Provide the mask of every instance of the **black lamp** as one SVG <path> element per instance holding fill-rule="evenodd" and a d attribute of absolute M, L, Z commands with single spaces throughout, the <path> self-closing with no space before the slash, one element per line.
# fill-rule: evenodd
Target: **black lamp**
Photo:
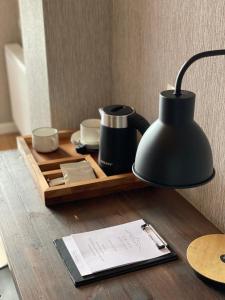
<path fill-rule="evenodd" d="M 176 79 L 175 90 L 167 90 L 160 93 L 159 112 L 159 117 L 147 130 L 143 136 L 139 144 L 136 155 L 135 162 L 133 166 L 133 173 L 139 178 L 155 186 L 177 188 L 189 188 L 201 185 L 207 183 L 214 177 L 215 173 L 213 166 L 213 161 L 211 148 L 208 140 L 205 134 L 199 125 L 193 120 L 194 114 L 195 94 L 190 91 L 181 90 L 182 79 L 189 66 L 198 59 L 211 56 L 225 55 L 225 50 L 214 50 L 199 53 L 190 58 L 181 68 Z"/>
<path fill-rule="evenodd" d="M 193 92 L 181 90 L 181 85 L 184 74 L 190 65 L 195 61 L 201 58 L 221 55 L 225 55 L 225 50 L 214 50 L 200 53 L 195 55 L 188 60 L 181 68 L 176 79 L 175 90 L 164 91 L 160 93 L 159 113 L 159 117 L 147 130 L 144 134 L 139 144 L 136 155 L 135 162 L 133 166 L 133 173 L 141 179 L 153 185 L 161 187 L 182 188 L 189 188 L 204 184 L 211 180 L 215 174 L 213 167 L 213 161 L 211 148 L 207 138 L 200 126 L 193 120 L 194 114 L 195 95 Z M 210 279 L 210 283 L 222 284 L 224 288 L 225 280 L 225 234 L 210 234 L 198 238 L 191 242 L 187 250 L 187 260 L 193 269 L 204 278 Z"/>

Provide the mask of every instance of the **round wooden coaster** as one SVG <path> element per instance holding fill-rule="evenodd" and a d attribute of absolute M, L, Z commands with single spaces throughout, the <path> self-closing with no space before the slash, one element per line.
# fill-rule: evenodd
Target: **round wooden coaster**
<path fill-rule="evenodd" d="M 212 234 L 208 235 L 195 239 L 197 240 L 192 241 L 187 250 L 187 259 L 192 268 L 198 273 L 203 276 L 211 280 L 221 283 L 225 283 L 225 234 Z"/>

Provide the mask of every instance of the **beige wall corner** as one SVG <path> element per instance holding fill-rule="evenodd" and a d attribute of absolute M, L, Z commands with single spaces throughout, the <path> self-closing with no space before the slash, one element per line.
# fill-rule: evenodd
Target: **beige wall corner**
<path fill-rule="evenodd" d="M 6 123 L 0 123 L 0 134 L 15 133 L 19 132 L 18 131 L 18 128 L 16 126 L 14 122 L 8 122 Z"/>
<path fill-rule="evenodd" d="M 4 1 L 0 1 L 0 60 L 0 117 L 0 123 L 8 122 L 12 122 L 12 117 L 10 104 L 10 100 L 8 86 L 6 68 L 4 53 L 4 45 L 8 43 L 19 42 L 21 41 L 20 36 L 20 32 L 18 22 L 19 18 L 18 13 L 18 5 L 17 0 L 10 0 Z"/>

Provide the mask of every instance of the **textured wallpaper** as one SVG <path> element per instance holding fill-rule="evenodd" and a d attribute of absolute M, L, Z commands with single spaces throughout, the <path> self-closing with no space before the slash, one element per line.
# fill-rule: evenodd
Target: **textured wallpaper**
<path fill-rule="evenodd" d="M 28 85 L 28 93 L 30 104 L 31 125 L 32 129 L 43 126 L 47 126 L 51 125 L 51 116 L 49 95 L 48 76 L 47 71 L 46 48 L 45 39 L 44 24 L 42 0 L 37 0 L 33 1 L 27 0 L 21 0 L 19 1 L 23 45 Z"/>
<path fill-rule="evenodd" d="M 60 0 L 20 0 L 20 9 L 25 60 L 27 71 L 28 84 L 31 107 L 31 118 L 32 128 L 52 125 L 59 129 L 70 128 L 77 128 L 82 120 L 91 117 L 99 117 L 98 108 L 106 104 L 111 102 L 111 35 L 112 31 L 111 24 L 112 3 L 111 0 L 68 0 L 64 1 Z"/>
<path fill-rule="evenodd" d="M 113 53 L 112 57 L 113 77 L 113 100 L 119 103 L 125 103 L 133 106 L 141 113 L 151 121 L 155 120 L 158 115 L 158 96 L 160 91 L 166 89 L 167 83 L 174 84 L 176 73 L 185 60 L 194 54 L 201 51 L 219 48 L 225 48 L 225 1 L 221 0 L 214 1 L 208 0 L 190 0 L 186 1 L 174 0 L 113 0 Z M 181 191 L 183 195 L 209 219 L 222 230 L 225 231 L 225 87 L 225 57 L 203 59 L 195 63 L 188 71 L 183 82 L 183 89 L 188 89 L 196 93 L 196 102 L 195 119 L 206 133 L 212 145 L 216 175 L 215 179 L 210 183 L 202 187 Z"/>
<path fill-rule="evenodd" d="M 49 92 L 52 120 L 52 125 L 61 128 L 72 128 L 79 127 L 80 122 L 84 119 L 92 117 L 99 117 L 98 108 L 111 102 L 111 22 L 112 4 L 111 0 L 66 0 L 68 1 L 57 0 L 51 1 L 47 0 L 43 0 L 43 6 L 45 25 L 46 50 L 48 65 Z"/>

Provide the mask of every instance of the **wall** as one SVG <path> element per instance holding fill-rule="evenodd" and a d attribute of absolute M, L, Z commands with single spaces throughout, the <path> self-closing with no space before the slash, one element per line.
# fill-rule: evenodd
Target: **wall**
<path fill-rule="evenodd" d="M 225 13 L 225 2 L 221 0 L 214 1 L 208 0 L 190 0 L 186 1 L 174 0 L 167 1 L 163 0 L 113 0 L 113 54 L 112 59 L 113 73 L 113 100 L 118 103 L 125 103 L 133 106 L 141 113 L 150 120 L 156 119 L 158 114 L 158 95 L 160 91 L 166 89 L 167 83 L 174 84 L 176 73 L 185 60 L 197 52 L 225 47 L 224 35 L 225 29 L 224 17 Z M 216 175 L 215 179 L 207 185 L 202 187 L 188 190 L 183 190 L 182 194 L 208 218 L 222 230 L 225 231 L 225 172 L 225 118 L 225 102 L 224 97 L 225 75 L 225 58 L 206 59 L 198 62 L 190 68 L 185 77 L 183 88 L 196 92 L 196 104 L 195 119 L 205 131 L 212 145 Z"/>
<path fill-rule="evenodd" d="M 68 1 L 57 0 L 51 1 L 43 0 L 43 6 L 45 25 L 46 47 L 48 67 L 49 89 L 52 120 L 53 127 L 64 128 L 78 127 L 82 119 L 93 117 L 99 117 L 98 108 L 103 105 L 111 102 L 111 10 L 112 12 L 111 0 L 66 0 Z"/>
<path fill-rule="evenodd" d="M 7 123 L 12 121 L 9 93 L 8 86 L 6 69 L 4 53 L 4 45 L 8 43 L 17 42 L 21 41 L 19 28 L 18 23 L 18 5 L 17 0 L 0 0 L 0 59 L 0 116 L 0 123 Z"/>
<path fill-rule="evenodd" d="M 24 49 L 25 59 L 27 70 L 29 90 L 29 95 L 31 103 L 31 110 L 32 128 L 50 125 L 60 128 L 78 128 L 81 120 L 92 117 L 98 117 L 98 108 L 107 103 L 111 103 L 111 20 L 112 4 L 111 0 L 69 0 L 65 1 L 59 0 L 37 0 L 33 1 L 27 0 L 20 0 L 20 7 Z"/>
<path fill-rule="evenodd" d="M 26 68 L 28 89 L 28 93 L 30 104 L 30 111 L 31 125 L 32 129 L 38 127 L 51 125 L 51 116 L 49 95 L 48 78 L 47 70 L 46 49 L 44 27 L 42 0 L 29 1 L 31 0 L 20 0 L 19 3 L 23 45 L 24 53 L 24 57 Z"/>

